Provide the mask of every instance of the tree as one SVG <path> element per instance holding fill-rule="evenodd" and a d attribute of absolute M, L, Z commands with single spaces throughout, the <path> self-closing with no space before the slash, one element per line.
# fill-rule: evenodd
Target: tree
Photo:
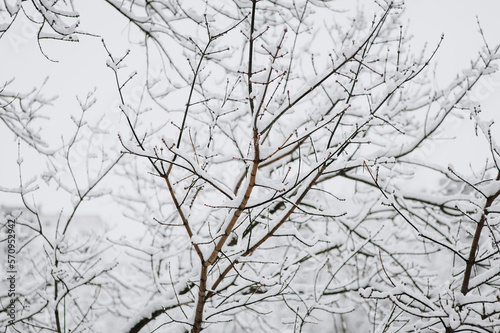
<path fill-rule="evenodd" d="M 80 111 L 72 116 L 74 130 L 54 147 L 38 135 L 36 127 L 43 123 L 43 113 L 52 101 L 38 91 L 11 94 L 8 81 L 1 93 L 2 105 L 0 118 L 19 140 L 19 187 L 0 189 L 20 196 L 26 210 L 9 213 L 4 220 L 4 230 L 15 224 L 20 277 L 16 289 L 17 316 L 11 323 L 8 314 L 9 294 L 0 295 L 5 315 L 0 319 L 7 329 L 22 332 L 56 331 L 61 332 L 117 330 L 115 322 L 126 322 L 121 332 L 213 332 L 332 331 L 456 331 L 493 332 L 500 328 L 498 277 L 498 209 L 500 193 L 500 150 L 491 133 L 491 124 L 480 119 L 478 106 L 467 95 L 482 77 L 495 72 L 499 48 L 485 45 L 477 60 L 445 89 L 433 89 L 430 64 L 441 43 L 416 55 L 406 47 L 412 42 L 401 23 L 402 5 L 391 2 L 378 2 L 375 16 L 358 11 L 353 19 L 335 10 L 336 3 L 325 1 L 190 1 L 106 1 L 119 16 L 129 21 L 132 51 L 118 52 L 103 38 L 108 77 L 113 77 L 120 115 L 119 135 L 113 147 L 103 140 L 103 124 L 113 111 L 105 109 L 101 117 L 93 113 L 97 91 L 78 99 Z M 442 136 L 451 119 L 473 116 L 492 154 L 480 175 L 464 175 L 454 168 L 436 165 L 421 157 L 427 147 Z M 50 40 L 76 41 L 80 38 L 96 38 L 97 33 L 81 31 L 73 2 L 6 2 L 4 15 L 14 22 L 22 10 L 37 24 L 40 51 L 51 61 Z M 105 235 L 82 230 L 75 222 L 81 205 L 112 196 L 117 214 L 140 223 L 126 238 L 116 236 L 122 230 L 107 230 Z M 64 205 L 54 227 L 37 207 L 39 198 L 28 195 L 42 185 L 23 177 L 21 148 L 38 153 L 48 166 L 40 175 L 47 187 L 73 200 L 69 210 Z M 409 190 L 420 170 L 430 170 L 442 178 L 418 191 Z M 435 264 L 450 268 L 441 272 Z M 2 26 L 7 35 L 10 25 Z"/>

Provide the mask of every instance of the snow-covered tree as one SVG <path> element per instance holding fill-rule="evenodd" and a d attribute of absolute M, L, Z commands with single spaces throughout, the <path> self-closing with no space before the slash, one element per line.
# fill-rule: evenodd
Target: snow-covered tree
<path fill-rule="evenodd" d="M 0 39 L 8 35 L 22 12 L 36 28 L 39 48 L 48 61 L 58 60 L 50 44 L 99 38 L 101 44 L 94 52 L 108 66 L 102 76 L 115 82 L 109 91 L 117 101 L 112 107 L 96 109 L 98 90 L 78 98 L 79 110 L 72 110 L 56 144 L 40 133 L 58 100 L 43 95 L 43 86 L 28 92 L 11 91 L 9 80 L 0 92 L 0 119 L 18 140 L 18 159 L 1 163 L 18 165 L 19 187 L 0 186 L 0 190 L 19 196 L 25 209 L 4 214 L 2 231 L 15 223 L 18 266 L 15 321 L 7 312 L 12 296 L 0 292 L 0 319 L 6 331 L 21 332 L 213 332 L 389 332 L 396 331 L 497 332 L 500 325 L 499 292 L 500 150 L 489 122 L 481 118 L 480 107 L 468 95 L 482 78 L 494 72 L 500 48 L 485 43 L 476 60 L 443 90 L 435 87 L 431 65 L 442 39 L 438 35 L 429 50 L 411 51 L 411 39 L 403 22 L 403 4 L 377 0 L 373 10 L 339 11 L 335 1 L 297 0 L 151 1 L 107 0 L 100 4 L 128 23 L 128 51 L 123 51 L 98 31 L 80 30 L 80 23 L 93 18 L 78 15 L 79 1 L 4 1 Z M 480 173 L 464 174 L 453 166 L 442 166 L 428 160 L 427 148 L 446 135 L 450 122 L 472 117 L 480 134 L 491 155 Z M 79 211 L 91 199 L 124 221 L 135 221 L 134 227 L 84 228 Z M 40 213 L 39 205 L 51 199 L 35 195 L 40 191 L 53 191 L 61 215 L 51 219 Z M 38 177 L 26 180 L 22 170 L 32 154 L 41 160 Z M 117 136 L 105 124 L 116 123 Z"/>

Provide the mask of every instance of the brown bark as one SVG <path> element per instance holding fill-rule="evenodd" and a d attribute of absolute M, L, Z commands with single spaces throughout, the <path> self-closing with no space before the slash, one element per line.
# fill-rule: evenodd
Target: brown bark
<path fill-rule="evenodd" d="M 482 230 L 486 222 L 487 217 L 488 213 L 487 211 L 493 203 L 500 195 L 500 190 L 494 194 L 488 197 L 484 206 L 481 218 L 476 228 L 470 251 L 468 261 L 467 259 L 464 275 L 463 281 L 461 289 L 462 294 L 465 295 L 469 292 L 469 284 L 473 267 L 476 262 L 476 253 L 477 253 Z M 497 176 L 497 180 L 500 180 L 500 171 Z"/>

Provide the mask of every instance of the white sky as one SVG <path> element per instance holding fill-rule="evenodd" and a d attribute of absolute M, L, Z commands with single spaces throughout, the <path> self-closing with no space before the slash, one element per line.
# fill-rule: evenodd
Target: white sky
<path fill-rule="evenodd" d="M 435 43 L 440 33 L 444 33 L 445 38 L 441 49 L 436 57 L 437 69 L 436 80 L 442 87 L 459 72 L 470 64 L 471 60 L 477 58 L 477 51 L 484 46 L 477 23 L 478 17 L 489 46 L 493 47 L 500 44 L 500 21 L 498 17 L 500 10 L 500 2 L 492 0 L 469 1 L 463 0 L 411 0 L 406 2 L 408 9 L 407 13 L 411 21 L 410 28 L 413 32 L 418 43 Z M 478 167 L 484 163 L 485 149 L 486 145 L 483 137 L 477 138 L 473 135 L 473 121 L 465 121 L 461 124 L 456 124 L 455 133 L 460 134 L 460 138 L 451 145 L 447 143 L 446 148 L 436 146 L 432 158 L 446 166 L 451 161 L 455 167 L 460 167 L 463 171 L 467 170 L 468 161 L 473 161 L 473 166 Z M 474 96 L 481 104 L 483 118 L 496 120 L 493 135 L 500 141 L 500 72 L 497 72 L 481 83 L 473 92 Z"/>
<path fill-rule="evenodd" d="M 15 77 L 15 87 L 26 89 L 40 85 L 45 77 L 49 77 L 46 93 L 60 96 L 54 107 L 55 116 L 77 106 L 75 96 L 83 96 L 97 85 L 100 107 L 111 106 L 116 99 L 115 88 L 110 71 L 105 65 L 106 57 L 99 38 L 82 37 L 80 43 L 66 43 L 54 42 L 54 48 L 47 48 L 48 54 L 60 63 L 51 63 L 40 54 L 33 31 L 25 18 L 16 22 L 12 30 L 0 40 L 0 83 Z M 463 69 L 477 56 L 477 52 L 483 45 L 477 26 L 476 15 L 478 15 L 490 47 L 500 43 L 500 2 L 496 0 L 480 0 L 476 1 L 464 0 L 406 0 L 407 15 L 410 20 L 410 30 L 415 36 L 414 50 L 420 49 L 427 41 L 430 47 L 434 46 L 439 40 L 441 33 L 445 33 L 445 40 L 436 58 L 438 64 L 436 81 L 441 87 Z M 102 1 L 96 0 L 86 0 L 84 7 L 78 9 L 82 15 L 81 29 L 102 34 L 110 46 L 119 53 L 127 47 L 119 40 L 126 41 L 127 22 L 119 18 L 108 5 L 101 5 Z M 17 146 L 13 137 L 6 130 L 4 126 L 0 126 L 0 186 L 9 187 L 17 187 Z M 446 154 L 437 144 L 432 152 L 432 158 L 443 163 L 451 162 L 455 165 L 466 166 L 464 155 L 473 156 L 482 163 L 481 150 L 476 148 L 485 141 L 476 139 L 471 135 L 446 147 Z M 476 94 L 482 105 L 484 117 L 497 119 L 500 124 L 500 72 L 490 78 L 485 85 L 479 87 Z M 0 205 L 20 204 L 17 196 L 0 193 Z M 457 124 L 453 131 L 472 133 L 472 123 L 467 121 L 462 124 Z M 26 168 L 31 167 L 36 172 L 36 160 L 31 160 L 25 155 Z M 496 126 L 497 141 L 500 141 L 500 127 Z M 361 6 L 369 1 L 360 1 Z M 44 132 L 50 135 L 51 131 Z"/>

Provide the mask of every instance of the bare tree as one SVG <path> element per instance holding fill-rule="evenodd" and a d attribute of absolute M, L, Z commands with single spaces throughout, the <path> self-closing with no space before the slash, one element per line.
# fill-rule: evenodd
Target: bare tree
<path fill-rule="evenodd" d="M 441 43 L 438 37 L 432 49 L 415 54 L 407 48 L 411 40 L 402 24 L 402 4 L 378 2 L 375 16 L 358 11 L 354 17 L 336 11 L 335 1 L 193 1 L 104 1 L 130 22 L 130 40 L 140 41 L 142 54 L 116 52 L 104 38 L 102 44 L 115 88 L 123 124 L 113 154 L 105 154 L 106 147 L 95 138 L 101 118 L 84 120 L 96 100 L 92 93 L 80 102 L 81 118 L 74 118 L 75 134 L 54 149 L 44 148 L 42 139 L 29 131 L 22 105 L 49 104 L 37 94 L 2 93 L 2 119 L 10 130 L 48 162 L 47 182 L 75 200 L 67 218 L 61 219 L 50 236 L 36 206 L 25 197 L 33 188 L 20 177 L 19 188 L 2 190 L 19 194 L 28 212 L 6 216 L 5 227 L 15 221 L 19 227 L 17 252 L 23 259 L 23 273 L 35 282 L 24 282 L 16 302 L 23 307 L 13 324 L 1 316 L 2 323 L 20 332 L 102 330 L 109 321 L 126 323 L 121 332 L 220 332 L 333 331 L 464 331 L 493 332 L 499 328 L 498 299 L 498 223 L 500 187 L 500 150 L 487 123 L 479 118 L 480 107 L 469 99 L 468 93 L 481 78 L 494 72 L 499 49 L 486 43 L 477 60 L 444 90 L 433 89 L 431 62 Z M 492 154 L 480 175 L 463 175 L 454 168 L 436 165 L 423 158 L 426 148 L 440 138 L 451 120 L 473 116 Z M 140 223 L 135 234 L 123 239 L 111 230 L 105 237 L 71 228 L 78 209 L 88 198 L 111 193 L 122 216 Z M 51 60 L 42 40 L 52 28 L 52 38 L 76 41 L 79 34 L 92 39 L 99 33 L 78 31 L 78 23 L 64 23 L 78 18 L 72 3 L 32 1 L 39 25 L 39 48 Z M 434 171 L 444 180 L 429 185 L 425 193 L 408 190 L 421 169 Z M 90 142 L 88 153 L 80 157 L 88 163 L 77 170 L 70 157 L 77 142 Z M 25 4 L 5 6 L 12 19 Z M 131 97 L 131 88 L 141 87 L 139 99 Z M 6 314 L 8 295 L 0 295 Z M 98 168 L 93 161 L 95 152 L 100 150 Z M 450 267 L 444 273 L 436 265 Z M 139 65 L 129 57 L 141 58 Z"/>

